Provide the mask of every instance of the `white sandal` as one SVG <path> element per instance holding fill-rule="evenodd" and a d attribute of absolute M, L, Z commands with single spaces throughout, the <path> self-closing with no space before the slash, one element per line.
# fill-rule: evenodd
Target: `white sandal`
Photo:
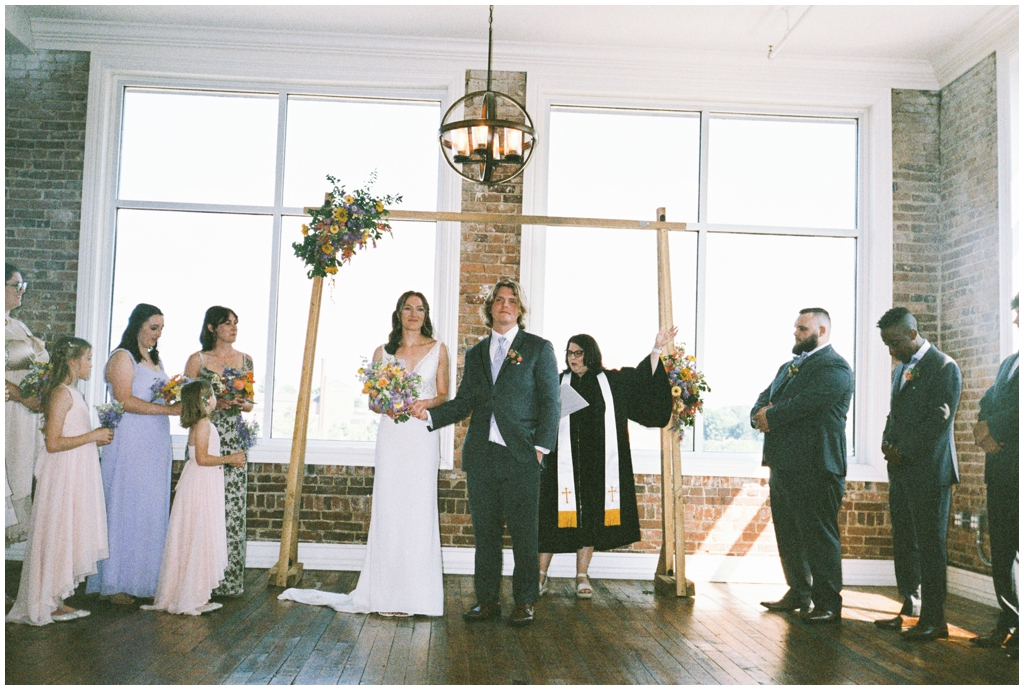
<path fill-rule="evenodd" d="M 576 596 L 581 599 L 588 599 L 593 597 L 593 590 L 589 580 L 589 576 L 585 573 L 577 573 Z M 580 578 L 584 578 L 583 582 L 578 581 Z"/>
<path fill-rule="evenodd" d="M 547 571 L 540 571 L 539 594 L 541 596 L 547 593 L 549 586 L 549 579 Z"/>

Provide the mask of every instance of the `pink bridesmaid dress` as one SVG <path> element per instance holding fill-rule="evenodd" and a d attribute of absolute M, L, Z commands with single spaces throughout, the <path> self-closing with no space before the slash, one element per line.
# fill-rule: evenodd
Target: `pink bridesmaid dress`
<path fill-rule="evenodd" d="M 154 604 L 142 609 L 165 611 L 176 614 L 196 615 L 219 608 L 221 604 L 209 603 L 211 593 L 223 579 L 228 563 L 225 510 L 223 465 L 201 466 L 196 464 L 196 446 L 189 446 L 189 456 L 178 482 L 170 517 Z M 221 454 L 219 433 L 211 422 L 208 454 L 215 457 Z"/>
<path fill-rule="evenodd" d="M 107 522 L 98 448 L 94 442 L 70 450 L 51 454 L 43 448 L 35 465 L 36 488 L 26 553 L 23 565 L 17 599 L 5 621 L 41 626 L 52 622 L 52 614 L 86 577 L 97 573 L 97 563 L 108 557 Z M 62 435 L 68 437 L 83 435 L 92 430 L 89 410 L 81 392 L 67 385 L 74 402 L 65 419 Z"/>

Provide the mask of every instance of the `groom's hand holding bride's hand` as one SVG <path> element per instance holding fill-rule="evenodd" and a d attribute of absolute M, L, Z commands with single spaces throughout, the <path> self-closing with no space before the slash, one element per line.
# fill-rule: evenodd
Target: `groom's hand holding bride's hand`
<path fill-rule="evenodd" d="M 428 421 L 427 405 L 425 401 L 421 400 L 415 400 L 409 408 L 409 414 L 414 417 L 423 421 Z"/>

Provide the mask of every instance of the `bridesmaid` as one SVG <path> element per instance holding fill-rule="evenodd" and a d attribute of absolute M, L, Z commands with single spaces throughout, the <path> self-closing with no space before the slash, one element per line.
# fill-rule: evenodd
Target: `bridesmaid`
<path fill-rule="evenodd" d="M 97 563 L 107 557 L 106 519 L 98 447 L 110 443 L 114 432 L 108 428 L 91 428 L 90 412 L 81 393 L 75 387 L 77 381 L 88 379 L 92 368 L 91 347 L 85 340 L 63 336 L 55 343 L 52 373 L 43 387 L 42 398 L 45 411 L 45 449 L 39 458 L 36 470 L 36 499 L 16 603 L 6 618 L 7 622 L 41 625 L 87 617 L 90 611 L 72 608 L 63 603 L 87 575 L 97 572 Z"/>
<path fill-rule="evenodd" d="M 134 603 L 134 597 L 152 598 L 156 592 L 169 516 L 172 454 L 169 415 L 180 415 L 180 404 L 166 406 L 161 398 L 151 403 L 153 384 L 169 380 L 160 361 L 157 344 L 164 327 L 164 317 L 158 307 L 139 303 L 132 312 L 118 347 L 111 355 L 106 366 L 106 380 L 113 398 L 124 405 L 125 411 L 113 442 L 104 452 L 101 464 L 108 522 L 109 558 L 99 564 L 98 573 L 88 579 L 87 592 L 111 596 L 111 603 L 127 605 Z"/>
<path fill-rule="evenodd" d="M 185 374 L 188 378 L 203 378 L 209 380 L 221 376 L 225 369 L 230 368 L 245 372 L 253 371 L 253 361 L 250 356 L 235 349 L 233 345 L 237 337 L 239 319 L 233 310 L 220 306 L 213 306 L 206 311 L 200 336 L 201 350 L 192 354 L 186 363 Z M 226 526 L 229 564 L 223 580 L 214 592 L 214 596 L 243 594 L 246 542 L 247 468 L 224 465 Z M 252 411 L 254 401 L 237 399 L 230 402 L 219 400 L 216 409 L 211 415 L 211 421 L 219 433 L 222 454 L 245 452 L 247 461 L 247 452 L 239 440 L 237 422 L 242 412 Z"/>
<path fill-rule="evenodd" d="M 39 405 L 38 398 L 21 398 L 19 387 L 33 362 L 49 362 L 49 356 L 42 340 L 35 337 L 23 322 L 11 316 L 11 311 L 21 306 L 27 285 L 18 269 L 10 263 L 5 263 L 5 391 L 5 464 L 6 478 L 11 491 L 9 501 L 14 511 L 15 522 L 5 530 L 8 542 L 24 541 L 27 535 L 31 510 L 31 498 L 34 464 L 43 447 L 43 436 L 40 430 Z"/>

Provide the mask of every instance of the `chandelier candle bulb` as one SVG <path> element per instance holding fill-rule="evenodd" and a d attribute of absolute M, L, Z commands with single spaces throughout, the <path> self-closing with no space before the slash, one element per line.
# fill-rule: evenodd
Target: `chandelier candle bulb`
<path fill-rule="evenodd" d="M 476 126 L 472 128 L 472 133 L 473 151 L 486 151 L 488 135 L 488 128 L 485 126 Z"/>
<path fill-rule="evenodd" d="M 523 136 L 521 131 L 510 128 L 505 128 L 506 138 L 506 155 L 522 156 L 522 150 Z"/>
<path fill-rule="evenodd" d="M 457 129 L 453 131 L 453 141 L 454 147 L 458 155 L 465 156 L 469 155 L 470 151 L 469 142 L 469 132 L 465 129 Z"/>

